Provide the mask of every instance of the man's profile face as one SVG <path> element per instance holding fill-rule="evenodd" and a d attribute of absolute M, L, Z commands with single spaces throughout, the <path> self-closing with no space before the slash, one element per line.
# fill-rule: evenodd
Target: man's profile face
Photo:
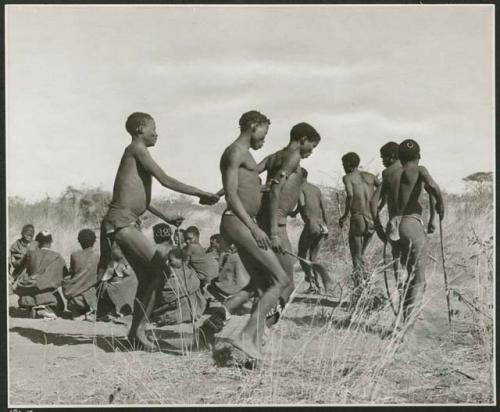
<path fill-rule="evenodd" d="M 313 151 L 318 144 L 318 142 L 313 142 L 305 138 L 305 139 L 301 141 L 300 148 L 300 155 L 302 159 L 308 158 L 313 152 Z"/>
<path fill-rule="evenodd" d="M 156 126 L 154 120 L 150 119 L 148 119 L 142 127 L 142 131 L 141 135 L 144 143 L 147 147 L 151 147 L 154 146 L 158 138 L 158 136 L 156 132 Z"/>
<path fill-rule="evenodd" d="M 389 155 L 381 155 L 382 162 L 384 166 L 384 167 L 388 167 L 392 165 L 396 160 L 395 158 Z"/>
<path fill-rule="evenodd" d="M 267 134 L 269 127 L 269 126 L 266 122 L 262 124 L 252 126 L 253 129 L 251 137 L 251 147 L 253 150 L 257 150 L 261 148 L 264 144 L 265 138 Z"/>
<path fill-rule="evenodd" d="M 199 243 L 199 239 L 198 238 L 194 233 L 188 232 L 186 233 L 185 234 L 185 241 L 188 245 L 191 244 L 195 244 Z"/>

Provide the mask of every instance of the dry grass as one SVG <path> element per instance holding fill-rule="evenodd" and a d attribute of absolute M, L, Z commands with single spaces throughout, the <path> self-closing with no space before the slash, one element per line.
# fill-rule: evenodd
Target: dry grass
<path fill-rule="evenodd" d="M 459 196 L 446 196 L 447 214 L 444 223 L 444 239 L 453 313 L 452 326 L 448 326 L 438 233 L 430 237 L 427 273 L 427 288 L 422 309 L 414 313 L 417 318 L 413 327 L 392 333 L 394 317 L 387 303 L 378 310 L 369 310 L 367 296 L 361 297 L 350 319 L 346 319 L 346 312 L 338 306 L 327 307 L 311 303 L 297 302 L 290 305 L 284 319 L 271 330 L 266 347 L 266 362 L 257 370 L 215 367 L 209 352 L 187 352 L 182 356 L 160 353 L 130 352 L 121 342 L 124 330 L 113 336 L 102 332 L 103 325 L 97 323 L 90 337 L 94 336 L 91 358 L 80 367 L 73 364 L 70 375 L 63 381 L 54 377 L 60 388 L 42 387 L 35 391 L 24 387 L 25 377 L 17 375 L 15 367 L 11 369 L 11 396 L 14 403 L 57 404 L 292 404 L 385 404 L 408 403 L 490 403 L 494 401 L 493 374 L 494 355 L 493 340 L 494 293 L 493 282 L 493 213 L 491 192 Z M 18 204 L 14 214 L 11 208 L 9 236 L 12 241 L 24 222 L 30 219 L 38 228 L 49 227 L 55 235 L 55 248 L 67 256 L 76 246 L 76 234 L 82 225 L 76 218 L 70 219 L 62 226 L 57 216 L 23 215 Z M 346 261 L 346 250 L 337 226 L 332 224 L 330 240 L 320 255 L 331 269 L 344 294 L 349 285 L 350 262 Z M 207 236 L 217 231 L 218 214 L 193 206 L 189 224 L 197 224 Z M 369 272 L 373 287 L 381 286 L 382 252 L 379 240 L 374 240 L 368 250 Z M 301 224 L 292 221 L 291 243 L 296 245 Z M 338 221 L 336 203 L 330 201 L 329 212 L 333 222 Z M 59 368 L 65 366 L 63 346 L 56 362 Z M 111 342 L 114 351 L 102 353 L 103 342 Z M 46 373 L 51 374 L 55 366 L 47 360 L 43 365 L 49 365 Z M 186 327 L 186 341 L 192 340 Z M 297 283 L 302 277 L 302 273 L 297 273 Z M 79 390 L 70 389 L 77 382 Z"/>

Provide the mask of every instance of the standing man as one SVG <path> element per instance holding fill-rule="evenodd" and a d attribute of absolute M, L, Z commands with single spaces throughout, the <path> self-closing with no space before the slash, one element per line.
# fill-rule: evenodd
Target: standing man
<path fill-rule="evenodd" d="M 136 273 L 138 280 L 137 296 L 134 304 L 133 319 L 129 335 L 129 340 L 136 341 L 147 349 L 154 350 L 156 346 L 147 338 L 145 330 L 146 321 L 152 311 L 156 295 L 156 291 L 161 283 L 163 262 L 152 243 L 141 232 L 136 223 L 141 215 L 147 210 L 169 223 L 179 225 L 182 219 L 177 216 L 165 216 L 151 205 L 151 186 L 153 176 L 163 186 L 177 192 L 199 197 L 201 204 L 215 204 L 218 200 L 218 196 L 185 184 L 167 175 L 154 160 L 148 149 L 156 144 L 158 137 L 154 120 L 149 114 L 137 112 L 131 114 L 126 121 L 125 127 L 133 140 L 126 148 L 122 157 L 114 183 L 113 196 L 107 213 L 103 219 L 101 227 L 101 252 L 100 269 L 104 271 L 110 259 L 112 241 L 116 241 Z"/>
<path fill-rule="evenodd" d="M 298 246 L 298 255 L 302 258 L 316 262 L 321 246 L 328 235 L 327 221 L 323 197 L 320 189 L 307 181 L 308 173 L 306 169 L 302 168 L 303 183 L 301 189 L 299 200 L 296 210 L 289 215 L 295 217 L 299 212 L 304 223 L 304 228 L 300 236 Z M 305 274 L 305 279 L 310 285 L 308 292 L 317 292 L 319 288 L 319 283 L 317 277 L 317 273 L 312 270 L 310 266 L 300 261 L 301 266 Z M 330 288 L 330 279 L 322 279 L 325 289 Z"/>
<path fill-rule="evenodd" d="M 380 184 L 375 175 L 358 169 L 360 162 L 359 155 L 353 152 L 349 152 L 342 157 L 342 162 L 346 174 L 343 178 L 346 194 L 345 212 L 339 220 L 339 226 L 343 228 L 343 224 L 350 214 L 349 240 L 349 245 L 353 263 L 353 277 L 355 289 L 353 296 L 355 300 L 361 293 L 360 288 L 364 280 L 364 262 L 363 257 L 367 247 L 374 233 L 374 226 L 370 210 L 370 201 L 376 189 Z"/>
<path fill-rule="evenodd" d="M 229 298 L 225 305 L 228 312 L 233 313 L 253 296 L 257 294 L 248 322 L 239 334 L 230 338 L 228 343 L 244 352 L 250 359 L 261 359 L 262 336 L 264 331 L 266 314 L 273 308 L 289 283 L 288 276 L 272 249 L 271 240 L 256 222 L 256 217 L 261 207 L 261 185 L 258 166 L 249 149 L 257 150 L 262 147 L 270 124 L 269 119 L 258 111 L 250 111 L 242 115 L 239 121 L 241 134 L 223 153 L 220 164 L 224 191 L 228 207 L 221 217 L 221 233 L 228 243 L 234 243 L 251 280 L 249 285 Z"/>
<path fill-rule="evenodd" d="M 303 182 L 302 170 L 300 166 L 300 161 L 310 156 L 321 140 L 319 133 L 308 123 L 302 122 L 293 126 L 290 132 L 290 140 L 287 146 L 265 158 L 258 166 L 260 172 L 267 171 L 266 185 L 271 189 L 264 193 L 261 208 L 257 217 L 260 226 L 269 236 L 273 250 L 276 252 L 282 266 L 288 276 L 288 284 L 279 299 L 279 304 L 268 316 L 268 326 L 277 322 L 284 307 L 294 289 L 294 265 L 295 261 L 293 257 L 284 252 L 292 250 L 287 231 L 287 217 L 294 211 L 299 199 L 301 186 Z"/>
<path fill-rule="evenodd" d="M 377 208 L 381 196 L 385 196 L 388 204 L 390 219 L 387 228 L 386 236 L 393 242 L 397 242 L 400 252 L 400 262 L 406 268 L 408 276 L 403 288 L 405 292 L 402 305 L 404 322 L 408 321 L 412 312 L 421 305 L 426 284 L 425 277 L 425 263 L 427 243 L 422 216 L 422 207 L 418 201 L 423 187 L 435 199 L 435 208 L 441 221 L 444 217 L 444 205 L 440 189 L 424 166 L 419 166 L 420 154 L 420 148 L 417 142 L 411 139 L 406 139 L 399 146 L 399 158 L 403 167 L 390 169 L 384 174 L 381 191 L 376 193 L 371 202 L 371 210 L 375 215 L 375 219 L 379 220 Z M 427 228 L 433 229 L 433 212 Z"/>

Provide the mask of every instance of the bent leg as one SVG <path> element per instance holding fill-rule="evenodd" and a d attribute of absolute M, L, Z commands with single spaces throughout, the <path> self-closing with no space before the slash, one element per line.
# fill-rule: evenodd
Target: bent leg
<path fill-rule="evenodd" d="M 231 216 L 223 216 L 221 224 L 221 232 L 225 238 L 235 244 L 242 261 L 251 278 L 252 283 L 259 285 L 263 283 L 269 283 L 268 287 L 263 291 L 262 295 L 252 309 L 251 315 L 240 336 L 230 339 L 232 343 L 252 357 L 261 358 L 261 339 L 263 334 L 266 314 L 272 309 L 289 283 L 288 275 L 283 268 L 273 251 L 259 248 L 249 229 L 236 217 Z"/>
<path fill-rule="evenodd" d="M 115 240 L 120 247 L 125 257 L 134 270 L 137 276 L 138 284 L 136 298 L 134 302 L 134 308 L 132 324 L 129 333 L 129 338 L 133 339 L 137 338 L 147 349 L 154 349 L 154 345 L 146 338 L 145 331 L 145 325 L 153 309 L 156 298 L 156 293 L 162 285 L 163 277 L 163 261 L 160 255 L 155 249 L 152 243 L 135 227 L 131 226 L 120 229 L 114 236 Z"/>

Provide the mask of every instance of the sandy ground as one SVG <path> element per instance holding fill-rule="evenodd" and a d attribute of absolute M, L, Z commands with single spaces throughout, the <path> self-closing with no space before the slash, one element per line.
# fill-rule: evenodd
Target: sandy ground
<path fill-rule="evenodd" d="M 487 360 L 465 321 L 455 321 L 449 328 L 443 295 L 431 299 L 415 325 L 392 356 L 386 356 L 388 349 L 394 342 L 380 334 L 391 315 L 388 309 L 378 320 L 381 330 L 361 326 L 355 330 L 333 327 L 330 320 L 343 314 L 334 301 L 325 301 L 320 305 L 302 295 L 288 308 L 285 318 L 268 334 L 265 365 L 258 370 L 250 371 L 234 368 L 216 367 L 209 351 L 193 352 L 189 350 L 155 353 L 132 350 L 125 339 L 126 327 L 114 323 L 75 321 L 60 319 L 49 321 L 28 319 L 16 306 L 16 297 L 11 294 L 9 313 L 9 402 L 11 406 L 78 404 L 247 404 L 414 403 L 490 403 L 493 398 L 491 361 Z M 187 348 L 192 339 L 191 324 L 157 330 L 158 338 L 182 348 L 182 341 Z"/>

